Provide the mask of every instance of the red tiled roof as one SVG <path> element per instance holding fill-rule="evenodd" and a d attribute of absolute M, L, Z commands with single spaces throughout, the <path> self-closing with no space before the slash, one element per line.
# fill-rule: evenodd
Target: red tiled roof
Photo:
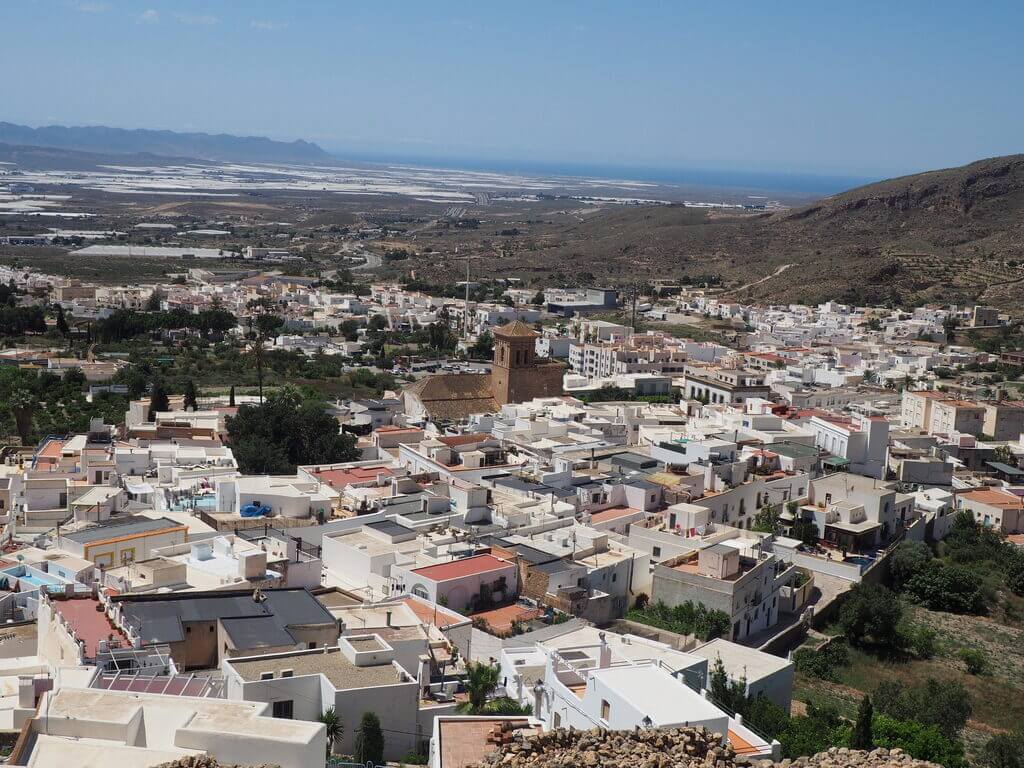
<path fill-rule="evenodd" d="M 93 598 L 75 598 L 71 599 L 55 599 L 51 601 L 54 610 L 64 618 L 73 630 L 76 638 L 85 642 L 85 653 L 88 658 L 96 658 L 99 641 L 111 638 L 122 646 L 130 645 L 127 637 L 111 623 L 105 612 L 96 609 L 100 602 Z"/>
<path fill-rule="evenodd" d="M 378 475 L 391 476 L 395 473 L 391 468 L 382 465 L 370 467 L 354 467 L 343 469 L 337 469 L 317 471 L 313 473 L 319 480 L 338 490 L 344 489 L 348 485 L 374 481 Z"/>
<path fill-rule="evenodd" d="M 435 625 L 439 629 L 443 630 L 450 627 L 467 623 L 470 619 L 440 605 L 436 606 L 411 595 L 404 598 L 403 601 L 417 617 L 422 622 Z"/>
<path fill-rule="evenodd" d="M 991 506 L 1003 508 L 1015 508 L 1024 506 L 1024 499 L 1003 491 L 993 490 L 976 490 L 962 494 L 961 498 L 967 499 Z"/>
<path fill-rule="evenodd" d="M 601 523 L 621 518 L 639 512 L 635 508 L 620 506 L 606 509 L 591 515 L 591 523 Z"/>
<path fill-rule="evenodd" d="M 436 582 L 451 580 L 473 575 L 510 568 L 514 569 L 516 565 L 489 554 L 482 554 L 435 565 L 414 569 L 413 573 Z"/>

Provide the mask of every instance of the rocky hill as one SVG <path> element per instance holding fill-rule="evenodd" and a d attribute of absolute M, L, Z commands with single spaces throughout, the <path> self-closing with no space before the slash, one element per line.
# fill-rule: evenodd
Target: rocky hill
<path fill-rule="evenodd" d="M 737 299 L 769 302 L 841 300 L 857 303 L 921 304 L 926 302 L 987 303 L 1024 313 L 1024 154 L 984 160 L 962 167 L 898 178 L 854 189 L 797 209 L 757 214 L 668 206 L 642 207 L 626 206 L 534 216 L 530 222 L 514 221 L 519 235 L 513 242 L 478 238 L 476 250 L 463 233 L 460 245 L 481 255 L 479 275 L 518 275 L 536 283 L 587 281 L 612 284 L 672 277 L 717 277 Z M 434 259 L 412 265 L 425 277 L 438 274 L 445 265 Z M 430 245 L 441 254 L 453 246 L 451 232 Z M 486 208 L 472 213 L 486 218 Z"/>
<path fill-rule="evenodd" d="M 710 733 L 702 728 L 675 728 L 626 731 L 609 731 L 601 729 L 582 731 L 561 729 L 530 735 L 515 734 L 486 757 L 480 768 L 652 768 L 734 768 L 739 765 L 749 765 L 751 761 L 736 756 L 731 747 L 721 745 L 721 735 Z M 869 752 L 834 747 L 827 752 L 777 763 L 767 760 L 753 761 L 760 768 L 941 768 L 936 764 L 914 759 L 899 749 L 876 749 Z"/>

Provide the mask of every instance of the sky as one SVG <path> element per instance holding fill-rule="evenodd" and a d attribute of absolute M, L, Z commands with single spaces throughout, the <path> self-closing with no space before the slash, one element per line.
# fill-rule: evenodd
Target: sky
<path fill-rule="evenodd" d="M 876 178 L 960 164 L 984 157 L 1024 151 L 1023 2 L 746 2 L 575 2 L 568 0 L 492 2 L 339 1 L 201 2 L 185 0 L 0 0 L 0 120 L 28 124 L 106 125 L 310 139 L 340 156 L 436 160 L 451 158 L 483 161 L 829 175 Z"/>

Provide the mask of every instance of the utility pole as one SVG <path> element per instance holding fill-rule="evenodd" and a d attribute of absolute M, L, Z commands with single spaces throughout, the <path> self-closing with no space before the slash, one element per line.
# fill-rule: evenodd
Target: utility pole
<path fill-rule="evenodd" d="M 638 287 L 635 281 L 632 286 L 632 299 L 631 322 L 631 327 L 634 334 L 636 333 L 636 311 Z"/>

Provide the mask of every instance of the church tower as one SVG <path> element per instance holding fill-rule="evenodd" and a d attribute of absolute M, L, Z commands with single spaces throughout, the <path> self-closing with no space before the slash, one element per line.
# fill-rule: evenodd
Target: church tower
<path fill-rule="evenodd" d="M 499 405 L 521 402 L 546 394 L 547 387 L 538 386 L 538 368 L 535 356 L 535 340 L 539 335 L 528 325 L 518 320 L 506 325 L 497 327 L 493 333 L 495 339 L 492 372 L 492 395 Z"/>

